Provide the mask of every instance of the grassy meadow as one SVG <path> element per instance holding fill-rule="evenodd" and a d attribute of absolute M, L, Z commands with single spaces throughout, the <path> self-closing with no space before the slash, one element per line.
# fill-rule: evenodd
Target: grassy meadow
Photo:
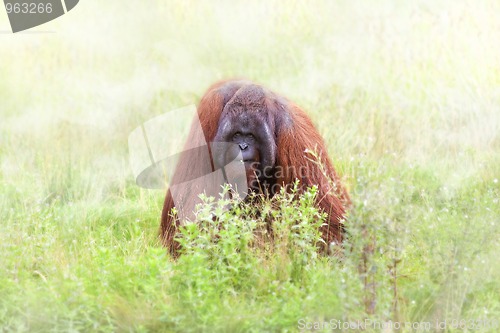
<path fill-rule="evenodd" d="M 24 33 L 11 34 L 6 12 L 0 9 L 0 332 L 293 332 L 297 331 L 434 332 L 443 327 L 443 332 L 499 332 L 500 323 L 500 3 L 494 0 L 380 1 L 153 1 L 83 0 L 67 15 Z M 317 256 L 314 247 L 321 216 L 312 206 L 313 190 L 296 203 L 284 194 L 262 209 L 275 219 L 279 239 L 265 248 L 252 246 L 253 228 L 260 224 L 247 206 L 233 214 L 221 212 L 219 221 L 225 228 L 218 245 L 210 242 L 211 219 L 183 230 L 186 255 L 173 262 L 156 238 L 165 191 L 138 188 L 130 170 L 127 140 L 129 132 L 152 117 L 197 102 L 211 83 L 228 77 L 247 77 L 283 94 L 308 111 L 326 141 L 331 156 L 352 197 L 353 207 L 346 222 L 349 235 L 338 258 Z M 363 328 L 344 326 L 366 320 L 374 323 Z M 380 328 L 380 324 L 401 323 L 401 328 Z M 200 217 L 206 215 L 212 202 L 201 208 Z"/>

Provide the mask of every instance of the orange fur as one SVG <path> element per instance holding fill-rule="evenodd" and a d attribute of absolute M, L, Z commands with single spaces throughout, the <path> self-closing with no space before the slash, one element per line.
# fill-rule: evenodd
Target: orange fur
<path fill-rule="evenodd" d="M 264 104 L 270 116 L 266 121 L 275 130 L 277 151 L 276 156 L 276 166 L 283 170 L 282 174 L 275 178 L 275 184 L 279 187 L 293 184 L 297 178 L 301 187 L 309 187 L 314 185 L 318 186 L 317 203 L 318 207 L 328 214 L 327 223 L 321 228 L 322 236 L 327 245 L 332 242 L 341 243 L 343 236 L 342 220 L 350 203 L 349 195 L 343 186 L 328 156 L 326 147 L 322 138 L 310 119 L 304 111 L 294 104 L 264 88 L 245 80 L 229 80 L 216 83 L 209 88 L 201 100 L 198 107 L 198 116 L 204 133 L 198 133 L 192 128 L 188 138 L 188 142 L 201 142 L 204 138 L 208 143 L 212 142 L 216 134 L 224 107 L 240 89 L 247 89 L 249 92 L 237 97 L 245 103 L 252 103 L 252 98 L 261 102 L 264 95 Z M 199 155 L 188 154 L 182 155 L 173 177 L 171 184 L 178 184 L 188 179 L 192 179 L 193 175 L 201 176 L 215 170 L 209 145 L 205 147 Z M 175 257 L 178 253 L 178 245 L 174 239 L 180 222 L 171 213 L 174 204 L 170 188 L 166 195 L 162 214 L 160 232 L 163 243 Z M 188 200 L 194 199 L 203 191 L 197 192 L 191 188 L 180 194 Z M 319 161 L 313 160 L 311 155 L 307 154 L 306 150 L 315 151 Z M 307 174 L 303 174 L 304 169 Z"/>

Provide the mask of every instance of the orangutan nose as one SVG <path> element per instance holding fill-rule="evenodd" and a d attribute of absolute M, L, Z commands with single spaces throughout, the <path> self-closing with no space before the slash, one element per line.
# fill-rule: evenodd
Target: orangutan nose
<path fill-rule="evenodd" d="M 246 150 L 248 148 L 248 144 L 244 143 L 239 143 L 239 146 L 241 150 Z"/>

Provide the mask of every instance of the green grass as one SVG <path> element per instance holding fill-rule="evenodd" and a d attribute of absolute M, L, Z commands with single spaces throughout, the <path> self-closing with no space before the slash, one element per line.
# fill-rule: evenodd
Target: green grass
<path fill-rule="evenodd" d="M 348 2 L 350 1 L 266 1 L 209 3 L 204 1 L 160 2 L 82 1 L 68 15 L 33 30 L 57 32 L 49 34 L 0 34 L 0 332 L 91 331 L 185 332 L 298 331 L 300 318 L 310 322 L 350 321 L 449 322 L 455 320 L 500 321 L 500 241 L 500 7 L 497 1 Z M 265 246 L 254 246 L 252 228 L 261 225 L 248 211 L 218 214 L 227 229 L 217 245 L 210 241 L 210 222 L 184 230 L 187 252 L 175 263 L 158 243 L 157 233 L 164 192 L 137 188 L 128 164 L 127 135 L 150 117 L 197 102 L 207 87 L 219 79 L 242 76 L 260 82 L 301 105 L 310 114 L 327 142 L 329 151 L 353 198 L 353 207 L 347 223 L 349 235 L 341 258 L 315 257 L 315 223 L 322 221 L 307 200 L 287 209 L 285 196 L 273 204 L 279 239 Z M 0 11 L 0 30 L 8 30 L 8 18 Z M 498 328 L 479 327 L 475 332 L 498 332 Z M 448 332 L 467 332 L 447 326 Z"/>

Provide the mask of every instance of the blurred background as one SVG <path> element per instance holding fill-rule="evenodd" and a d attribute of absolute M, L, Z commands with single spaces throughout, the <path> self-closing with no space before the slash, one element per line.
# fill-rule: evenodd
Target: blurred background
<path fill-rule="evenodd" d="M 458 154 L 470 148 L 477 153 L 487 153 L 499 146 L 500 54 L 498 44 L 500 34 L 499 5 L 496 1 L 429 1 L 407 2 L 383 1 L 377 3 L 340 1 L 289 2 L 285 4 L 277 1 L 222 2 L 215 5 L 207 1 L 131 3 L 82 1 L 76 11 L 24 33 L 10 34 L 6 13 L 0 14 L 1 40 L 0 94 L 3 131 L 23 136 L 22 142 L 33 138 L 38 153 L 46 149 L 54 150 L 56 132 L 66 129 L 73 137 L 74 150 L 89 159 L 107 160 L 112 164 L 123 155 L 125 136 L 140 122 L 172 109 L 195 103 L 211 83 L 224 78 L 245 77 L 263 84 L 295 101 L 312 115 L 336 156 L 347 158 L 360 153 L 383 154 L 388 150 L 400 153 L 405 160 L 425 162 L 438 160 L 443 164 L 448 156 L 454 171 L 446 175 L 458 181 L 469 172 L 467 163 L 457 163 Z M 116 166 L 104 165 L 100 171 L 116 174 Z"/>
<path fill-rule="evenodd" d="M 311 116 L 326 141 L 333 160 L 351 192 L 357 209 L 367 214 L 361 220 L 394 214 L 406 236 L 400 241 L 406 252 L 406 318 L 423 318 L 437 313 L 436 307 L 459 316 L 500 313 L 500 302 L 492 296 L 500 290 L 495 259 L 499 249 L 500 107 L 500 2 L 495 0 L 475 1 L 428 0 L 418 1 L 219 1 L 81 1 L 71 12 L 51 22 L 22 33 L 12 34 L 6 13 L 0 9 L 0 209 L 0 288 L 4 301 L 0 316 L 14 327 L 31 315 L 45 313 L 57 323 L 56 312 L 69 319 L 75 306 L 54 300 L 59 309 L 39 306 L 59 284 L 70 295 L 80 289 L 95 296 L 110 291 L 93 275 L 116 257 L 106 257 L 99 265 L 92 260 L 114 246 L 130 252 L 115 254 L 141 271 L 142 254 L 133 251 L 156 246 L 156 233 L 164 192 L 140 190 L 135 186 L 128 160 L 127 136 L 135 128 L 152 117 L 197 102 L 209 85 L 224 78 L 243 77 L 259 82 L 302 106 Z M 124 320 L 145 305 L 137 301 L 127 310 L 123 306 L 111 314 Z M 461 269 L 451 275 L 449 263 Z M 53 287 L 39 287 L 40 278 Z M 124 274 L 122 267 L 115 267 L 115 274 Z M 458 276 L 452 284 L 445 276 Z M 86 298 L 81 304 L 93 303 Z"/>

